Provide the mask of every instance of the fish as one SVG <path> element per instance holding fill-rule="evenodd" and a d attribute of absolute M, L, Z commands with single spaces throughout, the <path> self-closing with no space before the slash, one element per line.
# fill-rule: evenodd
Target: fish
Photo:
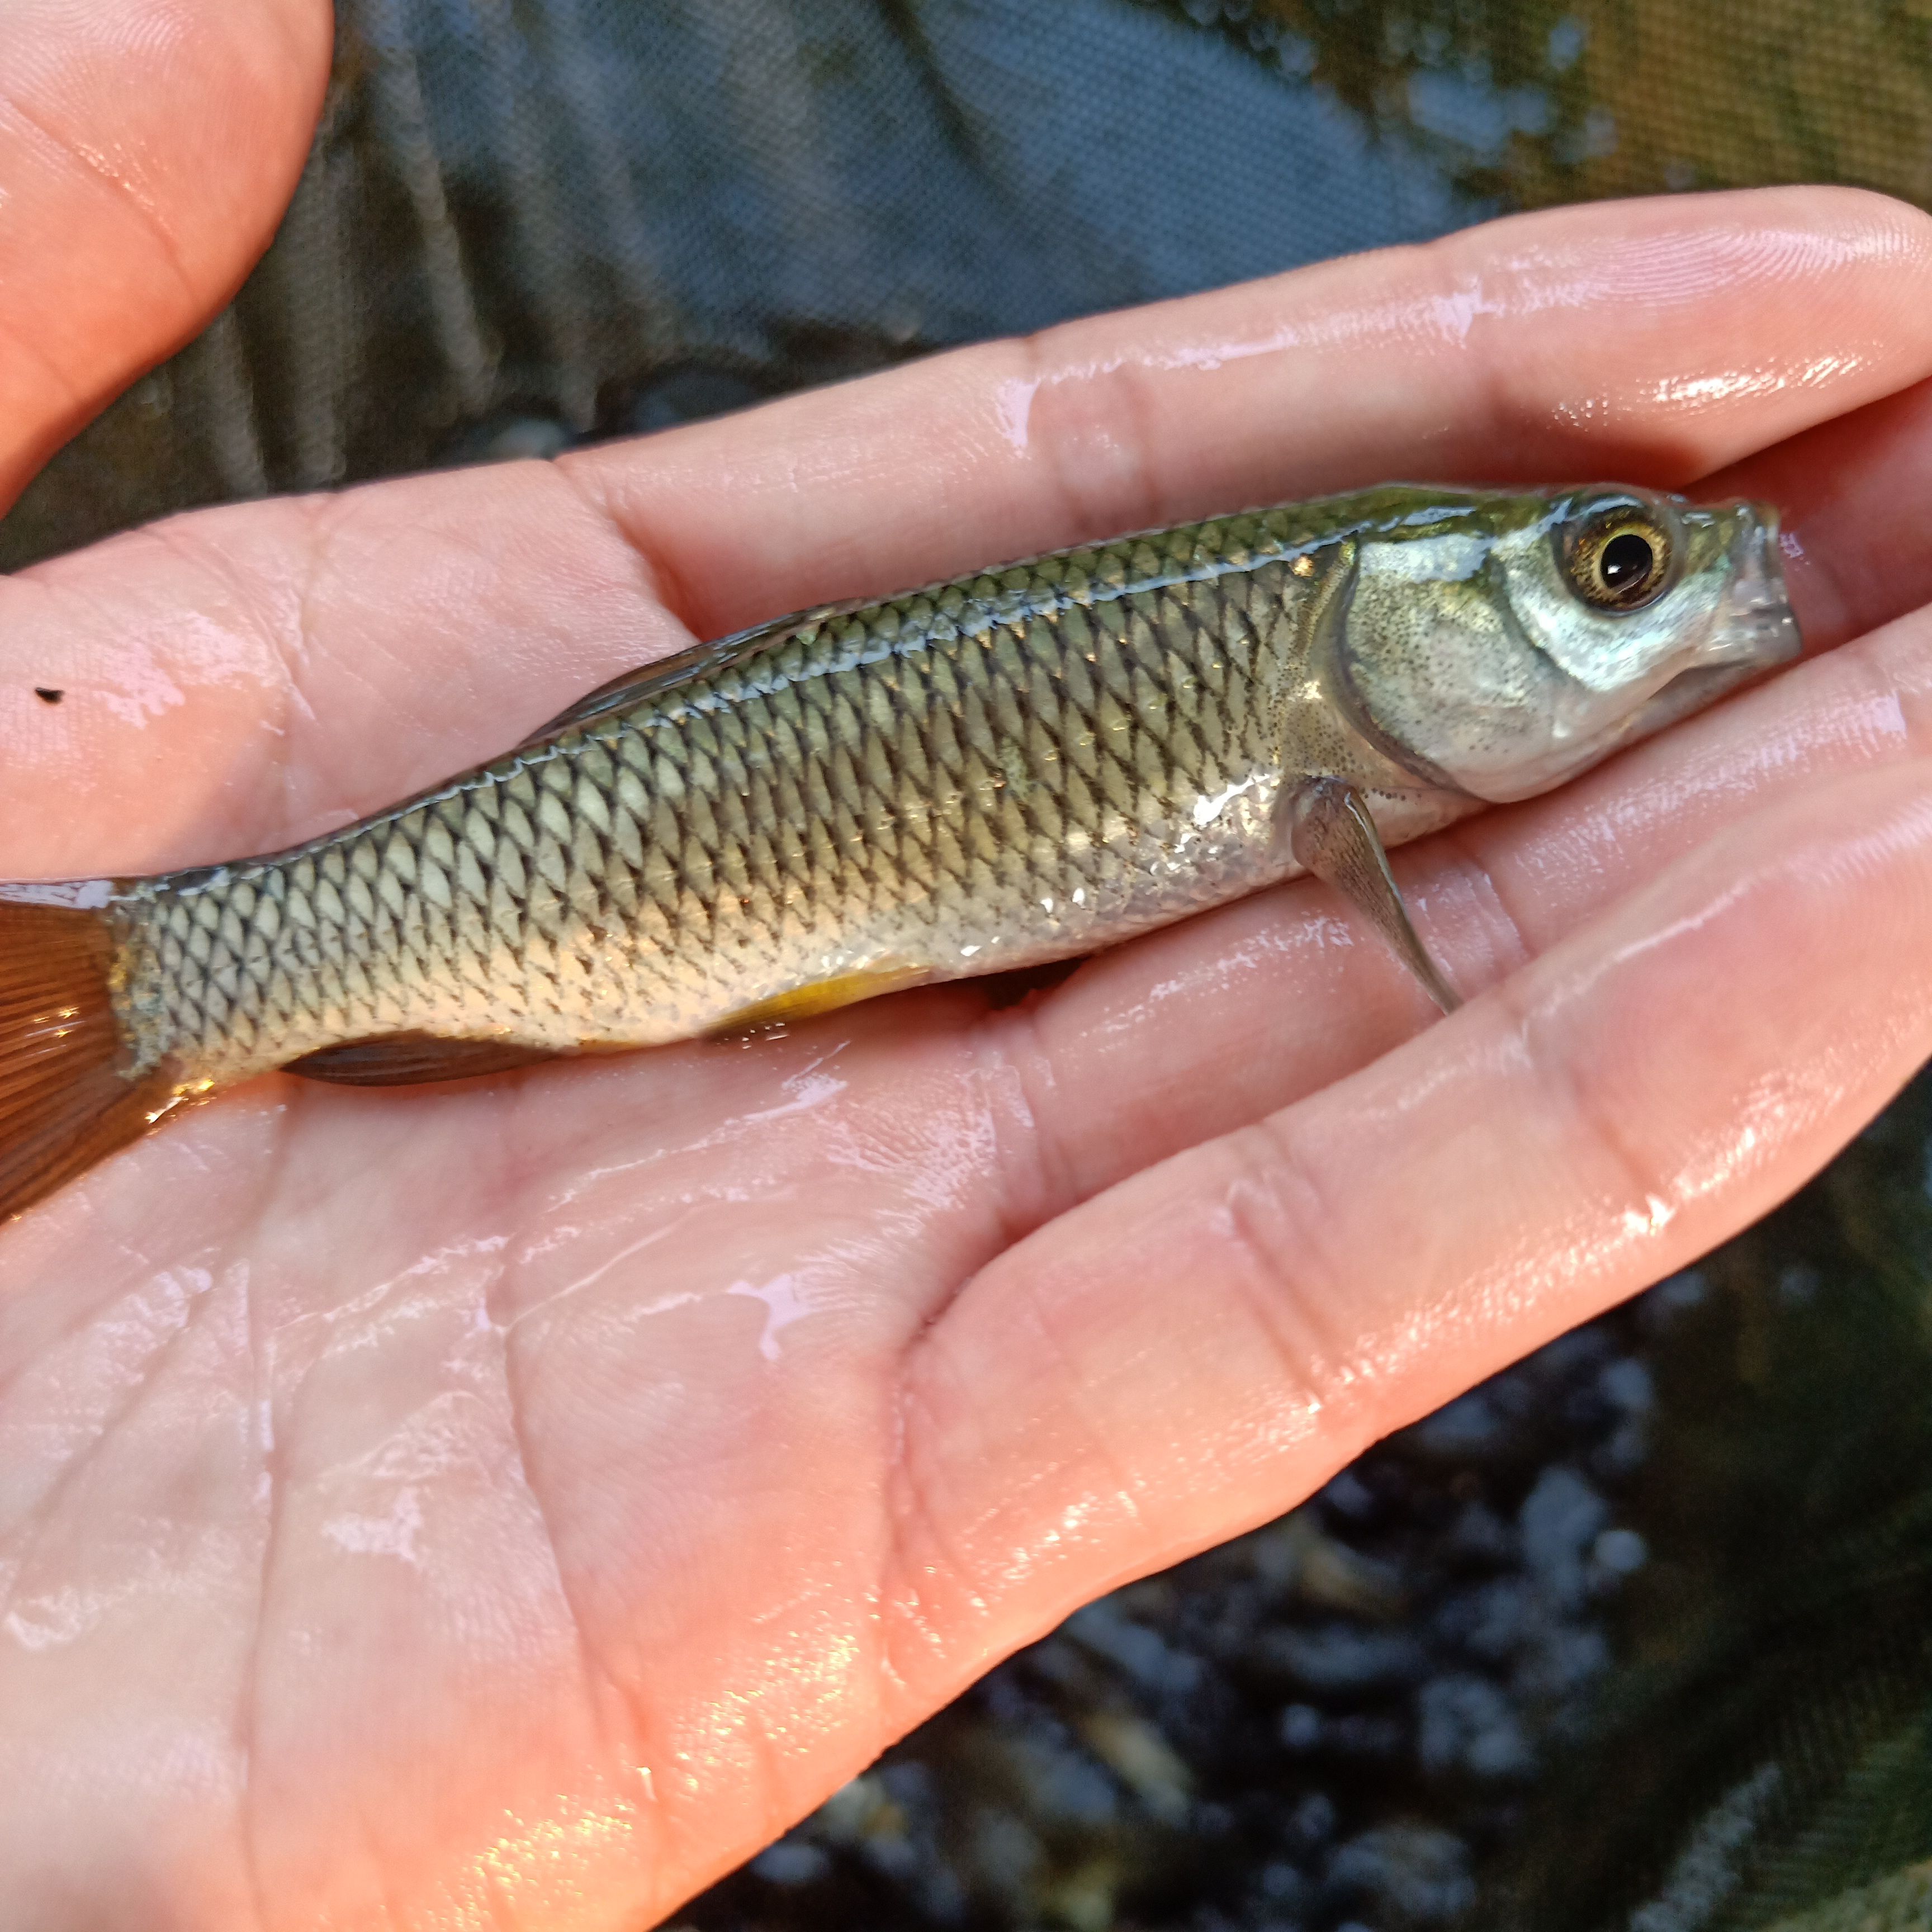
<path fill-rule="evenodd" d="M 884 598 L 826 604 L 694 646 L 600 687 L 500 758 L 293 849 L 152 876 L 0 886 L 0 1216 L 10 1217 L 183 1109 L 273 1070 L 356 1086 L 493 1075 L 546 1059 L 756 1032 L 902 988 L 1075 958 L 1304 872 L 1329 881 L 1367 917 L 1446 1012 L 1457 995 L 1414 932 L 1385 853 L 1482 808 L 1541 794 L 1799 652 L 1772 507 L 1596 484 L 1503 493 L 1396 484 L 1068 549 Z"/>

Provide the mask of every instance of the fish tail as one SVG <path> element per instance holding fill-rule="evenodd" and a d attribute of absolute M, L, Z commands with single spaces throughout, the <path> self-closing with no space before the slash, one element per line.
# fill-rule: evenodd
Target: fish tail
<path fill-rule="evenodd" d="M 138 1138 L 180 1100 L 172 1064 L 136 1075 L 122 1037 L 112 997 L 116 945 L 114 928 L 104 911 L 54 901 L 63 888 L 0 887 L 0 1221 L 10 1220 L 94 1163 Z"/>

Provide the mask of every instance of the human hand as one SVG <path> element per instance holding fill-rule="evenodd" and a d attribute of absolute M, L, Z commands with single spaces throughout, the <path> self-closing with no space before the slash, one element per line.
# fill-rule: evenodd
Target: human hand
<path fill-rule="evenodd" d="M 1550 797 L 1474 821 L 1396 860 L 1430 944 L 1478 999 L 1442 1025 L 1376 942 L 1304 881 L 1124 948 L 1004 1011 L 970 984 L 853 1009 L 747 1047 L 700 1045 L 438 1090 L 369 1094 L 275 1078 L 179 1121 L 0 1233 L 0 1894 L 26 1927 L 633 1925 L 747 1855 L 987 1666 L 1097 1592 L 1283 1510 L 1373 1439 L 1712 1244 L 1792 1188 L 1873 1113 L 1932 1045 L 1932 563 L 1917 538 L 1931 419 L 1932 224 L 1873 197 L 1810 190 L 1575 209 L 950 356 L 641 443 L 180 519 L 0 584 L 0 877 L 146 871 L 296 841 L 484 757 L 626 665 L 818 598 L 874 592 L 1124 529 L 1384 478 L 1614 478 L 1768 494 L 1792 514 L 1793 589 L 1814 646 L 1857 639 Z M 287 190 L 327 55 L 318 5 L 40 0 L 0 24 L 0 307 L 11 478 L 224 296 Z"/>

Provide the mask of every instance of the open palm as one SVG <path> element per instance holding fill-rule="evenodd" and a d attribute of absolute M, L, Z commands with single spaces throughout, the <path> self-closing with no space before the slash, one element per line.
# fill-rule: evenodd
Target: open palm
<path fill-rule="evenodd" d="M 1794 584 L 1814 644 L 1853 642 L 1546 800 L 1480 820 L 1402 857 L 1412 903 L 1460 985 L 1493 989 L 1444 1024 L 1320 890 L 1298 884 L 1133 945 L 1004 1008 L 971 986 L 904 996 L 742 1045 L 704 1044 L 438 1090 L 365 1094 L 272 1078 L 169 1127 L 0 1233 L 0 1884 L 10 1928 L 634 1926 L 747 1855 L 988 1666 L 1094 1594 L 1289 1507 L 1366 1442 L 1724 1237 L 1820 1164 L 1932 1048 L 1932 620 L 1904 617 L 1932 589 L 1922 526 L 1932 410 L 1932 224 L 1872 196 L 1799 190 L 1566 212 L 948 358 L 722 422 L 578 456 L 183 518 L 0 585 L 0 876 L 82 876 L 220 859 L 302 838 L 496 752 L 590 686 L 699 634 L 1131 527 L 1402 475 L 1485 480 L 1598 476 L 1768 493 L 1795 519 Z M 35 0 L 0 22 L 0 415 L 12 488 L 89 409 L 206 316 L 260 245 L 298 165 L 328 49 L 318 0 L 119 0 L 85 10 Z"/>

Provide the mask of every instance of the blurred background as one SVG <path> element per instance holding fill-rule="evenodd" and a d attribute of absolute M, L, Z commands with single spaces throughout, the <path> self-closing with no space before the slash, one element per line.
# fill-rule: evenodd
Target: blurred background
<path fill-rule="evenodd" d="M 229 312 L 63 452 L 0 526 L 5 568 L 187 506 L 565 447 L 704 416 L 970 340 L 1436 233 L 1515 208 L 1586 198 L 1796 180 L 1852 182 L 1932 202 L 1932 0 L 340 0 L 337 68 L 314 154 L 277 243 Z M 994 1674 L 679 1919 L 694 1932 L 1187 1929 L 1187 1932 L 1893 1932 L 1932 1926 L 1932 1086 L 1922 1080 L 1803 1195 L 1708 1259 L 1382 1446 L 1281 1522 L 1090 1606 Z"/>

